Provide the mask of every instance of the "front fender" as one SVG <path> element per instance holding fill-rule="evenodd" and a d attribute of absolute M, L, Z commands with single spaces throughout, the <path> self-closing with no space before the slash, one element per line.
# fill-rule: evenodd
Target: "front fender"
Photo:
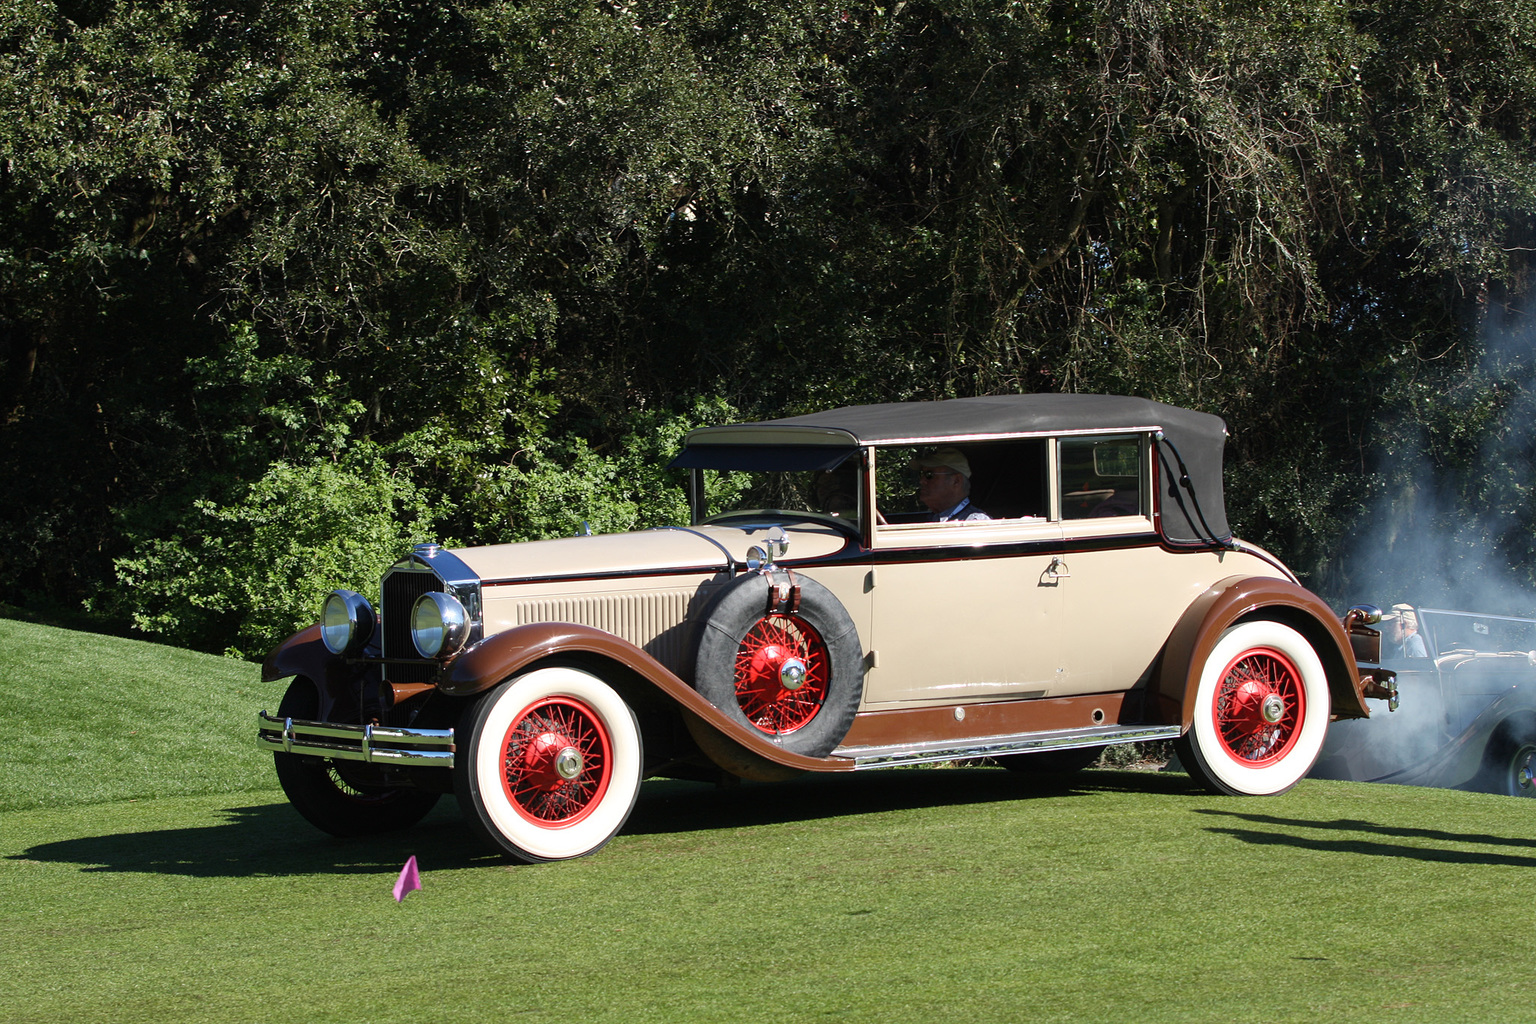
<path fill-rule="evenodd" d="M 1275 578 L 1242 576 L 1225 578 L 1212 586 L 1191 604 L 1169 637 L 1154 684 L 1156 712 L 1162 722 L 1179 722 L 1186 731 L 1193 719 L 1200 672 L 1223 632 L 1242 620 L 1274 620 L 1296 629 L 1314 646 L 1328 678 L 1333 716 L 1340 718 L 1368 718 L 1364 686 L 1341 621 L 1321 598 L 1295 583 Z"/>
<path fill-rule="evenodd" d="M 682 710 L 692 732 L 699 724 L 728 742 L 713 747 L 728 749 L 750 761 L 757 758 L 793 772 L 853 770 L 853 760 L 836 757 L 813 758 L 783 750 L 766 737 L 735 722 L 650 654 L 620 637 L 589 626 L 566 623 L 540 623 L 516 627 L 487 638 L 452 661 L 438 684 L 439 691 L 451 697 L 469 697 L 491 688 L 524 669 L 551 657 L 578 656 L 590 662 L 606 662 L 620 669 Z M 712 735 L 702 738 L 700 746 L 711 747 Z M 771 773 L 765 764 L 759 778 Z"/>
<path fill-rule="evenodd" d="M 270 682 L 291 676 L 302 675 L 318 682 L 336 665 L 344 664 L 341 659 L 327 651 L 321 638 L 321 626 L 317 624 L 290 636 L 269 653 L 263 663 L 261 679 L 265 682 Z"/>
<path fill-rule="evenodd" d="M 292 676 L 304 677 L 314 683 L 318 690 L 320 699 L 319 713 L 322 718 L 330 715 L 335 704 L 350 693 L 355 704 L 355 691 L 359 678 L 367 673 L 368 667 L 355 663 L 350 663 L 326 649 L 321 637 L 320 626 L 316 624 L 291 636 L 269 654 L 262 664 L 262 680 L 269 682 Z"/>

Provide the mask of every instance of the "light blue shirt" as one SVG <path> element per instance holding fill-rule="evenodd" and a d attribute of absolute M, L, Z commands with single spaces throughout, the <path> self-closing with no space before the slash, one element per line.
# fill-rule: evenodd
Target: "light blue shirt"
<path fill-rule="evenodd" d="M 942 522 L 955 521 L 973 521 L 990 520 L 990 516 L 978 508 L 971 505 L 969 496 L 959 503 L 941 514 L 936 515 L 934 521 Z"/>

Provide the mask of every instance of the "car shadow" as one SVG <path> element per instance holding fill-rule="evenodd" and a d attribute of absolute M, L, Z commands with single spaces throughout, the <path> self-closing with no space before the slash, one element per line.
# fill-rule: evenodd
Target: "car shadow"
<path fill-rule="evenodd" d="M 407 831 L 347 840 L 325 835 L 306 822 L 287 803 L 227 807 L 218 812 L 225 820 L 205 826 L 141 831 L 75 838 L 35 845 L 7 859 L 75 864 L 86 872 L 138 872 L 196 877 L 247 877 L 305 875 L 320 872 L 345 875 L 397 870 L 412 855 L 441 869 L 498 863 L 502 860 L 473 835 L 448 797 L 417 828 Z"/>
<path fill-rule="evenodd" d="M 1199 807 L 1194 813 L 1230 818 L 1286 831 L 1261 830 L 1250 828 L 1209 828 L 1209 832 L 1228 836 L 1253 845 L 1285 846 L 1318 851 L 1401 858 L 1427 862 L 1474 865 L 1536 866 L 1536 855 L 1457 849 L 1357 838 L 1327 838 L 1329 832 L 1365 833 L 1390 839 L 1415 840 L 1431 843 L 1469 844 L 1530 850 L 1533 845 L 1531 839 L 1476 833 L 1461 833 L 1432 829 L 1387 825 L 1353 819 L 1313 820 L 1244 813 Z"/>
<path fill-rule="evenodd" d="M 1096 791 L 1195 792 L 1189 776 L 1140 772 L 1015 773 L 988 767 L 941 767 L 803 776 L 781 783 L 743 783 L 723 789 L 709 784 L 665 781 L 648 783 L 624 830 L 625 835 L 708 831 L 933 807 L 969 805 L 1083 794 Z"/>
<path fill-rule="evenodd" d="M 408 831 L 343 840 L 320 833 L 284 802 L 223 808 L 223 821 L 208 825 L 80 837 L 34 845 L 6 859 L 78 865 L 85 872 L 138 872 L 197 877 L 254 877 L 316 874 L 372 874 L 397 870 L 411 855 L 439 870 L 514 863 L 486 846 L 464 821 L 450 795 L 420 824 Z M 780 783 L 743 783 L 726 789 L 704 783 L 657 780 L 647 782 L 621 835 L 652 835 L 721 830 L 942 806 L 981 804 L 1108 791 L 1187 793 L 1196 789 L 1186 775 L 1101 771 L 1071 774 L 1023 774 L 990 768 L 946 767 L 804 777 Z"/>

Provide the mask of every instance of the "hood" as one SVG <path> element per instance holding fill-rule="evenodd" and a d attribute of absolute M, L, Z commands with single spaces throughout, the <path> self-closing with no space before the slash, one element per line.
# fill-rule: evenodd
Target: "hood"
<path fill-rule="evenodd" d="M 452 553 L 486 583 L 542 579 L 640 575 L 690 570 L 712 572 L 725 571 L 744 562 L 748 548 L 763 541 L 769 529 L 780 525 L 790 539 L 785 564 L 830 557 L 852 543 L 847 534 L 830 525 L 778 520 L 740 524 L 658 528 L 651 530 L 452 549 Z"/>

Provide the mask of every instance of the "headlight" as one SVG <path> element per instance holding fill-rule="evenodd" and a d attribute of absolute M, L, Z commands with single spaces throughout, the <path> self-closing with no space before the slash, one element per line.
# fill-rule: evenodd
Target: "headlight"
<path fill-rule="evenodd" d="M 456 652 L 462 647 L 470 632 L 469 616 L 461 603 L 450 594 L 435 591 L 423 594 L 414 604 L 411 616 L 411 635 L 418 652 L 425 658 L 446 657 Z"/>
<path fill-rule="evenodd" d="M 372 636 L 375 624 L 374 611 L 364 597 L 350 590 L 334 590 L 326 597 L 323 603 L 321 621 L 322 639 L 327 649 L 335 655 L 347 657 L 357 654 Z"/>

